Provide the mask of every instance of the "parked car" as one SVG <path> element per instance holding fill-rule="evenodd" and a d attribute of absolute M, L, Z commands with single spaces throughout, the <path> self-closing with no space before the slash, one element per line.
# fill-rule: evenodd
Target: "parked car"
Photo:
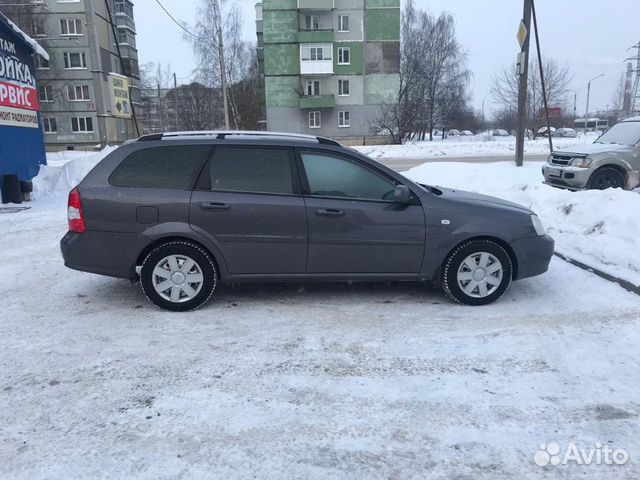
<path fill-rule="evenodd" d="M 548 130 L 550 130 L 552 136 L 554 135 L 556 131 L 556 127 L 550 127 L 550 129 L 547 129 L 549 128 L 545 126 L 540 128 L 537 132 L 537 136 L 542 137 L 548 137 L 549 133 L 548 134 Z"/>
<path fill-rule="evenodd" d="M 111 152 L 69 194 L 68 211 L 69 232 L 60 241 L 65 265 L 72 269 L 139 281 L 146 296 L 159 307 L 179 312 L 198 308 L 212 296 L 219 282 L 404 280 L 425 281 L 441 286 L 451 298 L 466 305 L 485 305 L 503 296 L 512 281 L 544 273 L 547 269 L 555 246 L 536 215 L 526 207 L 488 196 L 417 184 L 371 159 L 332 140 L 308 136 L 259 132 L 198 132 L 144 136 Z"/>
<path fill-rule="evenodd" d="M 468 130 L 463 130 L 460 134 L 460 135 L 465 136 L 472 136 L 474 135 L 472 131 Z"/>
<path fill-rule="evenodd" d="M 448 136 L 460 136 L 460 131 L 456 129 L 452 129 L 448 131 Z"/>
<path fill-rule="evenodd" d="M 505 130 L 501 129 L 496 129 L 494 130 L 493 131 L 493 136 L 500 137 L 504 137 L 509 136 L 509 132 Z"/>
<path fill-rule="evenodd" d="M 555 137 L 566 138 L 576 138 L 577 136 L 577 131 L 572 128 L 560 128 L 558 129 L 557 129 L 553 136 Z"/>
<path fill-rule="evenodd" d="M 618 188 L 633 189 L 640 186 L 640 116 L 626 120 L 614 126 L 596 140 L 594 144 L 577 146 L 567 151 L 554 151 L 550 156 L 547 164 L 542 167 L 542 172 L 546 183 L 553 186 L 574 190 Z"/>

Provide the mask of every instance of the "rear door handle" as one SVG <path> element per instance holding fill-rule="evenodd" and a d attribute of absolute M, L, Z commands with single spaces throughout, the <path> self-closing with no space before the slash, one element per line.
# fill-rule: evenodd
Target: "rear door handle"
<path fill-rule="evenodd" d="M 217 202 L 204 202 L 200 204 L 200 207 L 205 210 L 224 211 L 228 210 L 230 209 L 230 205 L 225 203 Z"/>
<path fill-rule="evenodd" d="M 321 217 L 336 218 L 342 217 L 346 214 L 343 210 L 335 209 L 319 209 L 317 210 L 316 211 L 316 215 Z"/>

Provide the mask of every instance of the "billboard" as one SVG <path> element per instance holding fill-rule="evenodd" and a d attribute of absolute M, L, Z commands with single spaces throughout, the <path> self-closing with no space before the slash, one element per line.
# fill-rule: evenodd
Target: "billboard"
<path fill-rule="evenodd" d="M 29 128 L 38 128 L 38 112 L 40 108 L 35 78 L 32 71 L 32 59 L 29 51 L 22 48 L 16 48 L 16 42 L 0 33 L 0 125 Z"/>
<path fill-rule="evenodd" d="M 128 78 L 118 74 L 110 73 L 108 76 L 110 99 L 112 116 L 119 118 L 131 118 L 131 107 L 130 103 Z"/>

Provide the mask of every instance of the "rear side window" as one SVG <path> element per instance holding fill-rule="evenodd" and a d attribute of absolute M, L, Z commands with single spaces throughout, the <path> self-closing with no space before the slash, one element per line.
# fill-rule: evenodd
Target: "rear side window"
<path fill-rule="evenodd" d="M 211 189 L 218 191 L 227 191 L 278 194 L 293 194 L 292 156 L 290 151 L 286 149 L 222 147 L 217 147 L 210 165 Z"/>
<path fill-rule="evenodd" d="M 191 188 L 203 165 L 210 153 L 212 147 L 204 145 L 193 145 L 189 146 L 170 146 L 145 149 L 134 152 L 125 159 L 115 170 L 111 175 L 109 179 L 110 184 L 117 187 L 127 187 L 173 189 L 187 190 Z"/>

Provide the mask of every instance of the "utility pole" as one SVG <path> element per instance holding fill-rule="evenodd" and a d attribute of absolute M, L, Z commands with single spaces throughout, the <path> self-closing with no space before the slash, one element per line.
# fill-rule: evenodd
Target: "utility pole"
<path fill-rule="evenodd" d="M 588 87 L 586 105 L 585 119 L 584 126 L 584 131 L 585 135 L 587 133 L 588 123 L 589 109 L 590 97 L 591 83 L 595 80 L 605 76 L 605 74 L 601 74 L 597 76 L 588 81 Z"/>
<path fill-rule="evenodd" d="M 159 128 L 161 133 L 164 132 L 164 121 L 162 109 L 161 90 L 161 88 L 160 83 L 157 83 L 157 111 Z"/>
<path fill-rule="evenodd" d="M 515 160 L 517 166 L 522 166 L 524 159 L 524 143 L 526 126 L 527 106 L 528 73 L 529 65 L 530 35 L 532 11 L 532 0 L 524 0 L 523 16 L 518 33 L 518 39 L 521 47 L 521 51 L 518 57 L 519 90 L 518 97 L 518 125 L 516 141 L 516 155 Z"/>
<path fill-rule="evenodd" d="M 531 0 L 532 6 L 533 19 L 537 53 L 542 92 L 547 129 L 547 134 L 549 143 L 550 153 L 553 153 L 553 144 L 547 96 L 544 73 L 538 27 L 538 23 L 534 0 Z"/>
<path fill-rule="evenodd" d="M 177 79 L 175 71 L 173 74 L 174 86 L 174 91 L 175 113 L 175 131 L 179 131 L 179 114 L 180 110 L 179 93 L 177 83 Z"/>

